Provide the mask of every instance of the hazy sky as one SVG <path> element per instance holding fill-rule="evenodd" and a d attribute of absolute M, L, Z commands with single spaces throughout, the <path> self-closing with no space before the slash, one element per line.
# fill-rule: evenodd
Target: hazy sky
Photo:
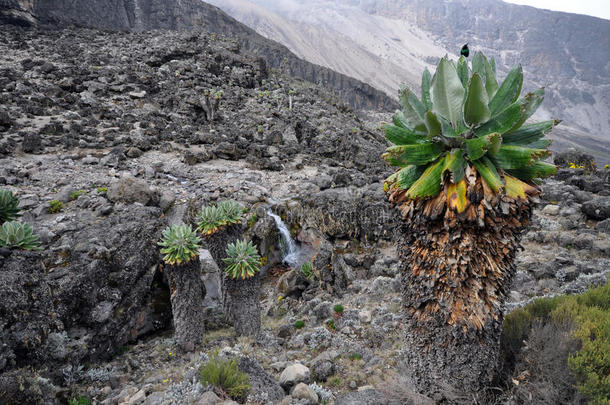
<path fill-rule="evenodd" d="M 527 5 L 539 8 L 589 15 L 607 19 L 610 19 L 610 0 L 503 0 L 506 2 L 517 4 Z"/>

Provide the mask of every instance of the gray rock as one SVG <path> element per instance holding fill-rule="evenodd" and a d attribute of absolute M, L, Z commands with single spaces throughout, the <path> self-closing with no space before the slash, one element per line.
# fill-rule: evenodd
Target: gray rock
<path fill-rule="evenodd" d="M 271 403 L 276 403 L 284 398 L 284 392 L 282 388 L 272 376 L 270 375 L 253 359 L 245 357 L 241 357 L 238 366 L 241 371 L 247 373 L 250 378 L 250 384 L 252 388 L 252 392 L 259 394 L 265 394 Z"/>
<path fill-rule="evenodd" d="M 302 383 L 298 383 L 291 391 L 291 395 L 293 398 L 306 400 L 308 404 L 318 404 L 318 396 L 313 389 L 306 384 Z"/>
<path fill-rule="evenodd" d="M 220 402 L 220 398 L 212 391 L 207 391 L 197 400 L 196 405 L 215 405 Z"/>
<path fill-rule="evenodd" d="M 42 141 L 39 133 L 28 132 L 24 134 L 22 145 L 22 151 L 26 153 L 35 153 L 39 152 L 43 150 Z"/>
<path fill-rule="evenodd" d="M 279 382 L 282 387 L 288 392 L 290 388 L 301 382 L 309 383 L 311 374 L 309 368 L 301 364 L 297 363 L 287 367 L 281 374 Z"/>
<path fill-rule="evenodd" d="M 114 202 L 122 202 L 127 204 L 140 203 L 144 205 L 153 205 L 159 202 L 159 196 L 151 190 L 147 183 L 143 180 L 138 179 L 126 174 L 119 180 L 114 181 L 110 186 L 108 190 L 108 198 Z"/>
<path fill-rule="evenodd" d="M 334 405 L 407 405 L 415 403 L 409 399 L 401 400 L 387 398 L 379 391 L 375 389 L 369 389 L 367 390 L 351 392 L 337 399 Z"/>
<path fill-rule="evenodd" d="M 609 233 L 610 233 L 610 218 L 601 221 L 596 224 L 596 229 L 602 232 Z"/>
<path fill-rule="evenodd" d="M 326 381 L 328 377 L 329 377 L 335 373 L 335 369 L 334 360 L 339 355 L 335 350 L 330 350 L 322 353 L 314 358 L 311 362 L 311 368 L 312 376 L 315 381 Z"/>
<path fill-rule="evenodd" d="M 589 218 L 597 220 L 605 220 L 610 218 L 610 197 L 599 197 L 595 199 L 584 203 L 583 202 L 581 209 Z"/>

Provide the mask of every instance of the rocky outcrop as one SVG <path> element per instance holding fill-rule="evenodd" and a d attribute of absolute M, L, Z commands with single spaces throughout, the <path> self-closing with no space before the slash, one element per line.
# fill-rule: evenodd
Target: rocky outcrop
<path fill-rule="evenodd" d="M 170 310 L 168 301 L 163 305 L 152 296 L 158 260 L 156 242 L 161 223 L 158 209 L 132 205 L 115 211 L 101 221 L 85 212 L 80 212 L 80 218 L 69 224 L 65 223 L 51 231 L 52 248 L 40 253 L 28 253 L 14 252 L 0 262 L 0 309 L 0 321 L 3 346 L 0 352 L 0 370 L 23 366 L 62 364 L 109 358 L 121 346 L 141 336 L 169 325 L 166 311 Z"/>
<path fill-rule="evenodd" d="M 266 59 L 270 66 L 277 68 L 283 63 L 290 75 L 317 84 L 322 84 L 332 91 L 344 102 L 357 109 L 380 109 L 391 110 L 397 107 L 397 102 L 369 85 L 326 68 L 308 62 L 299 58 L 282 45 L 261 36 L 215 7 L 198 0 L 107 0 L 60 0 L 51 2 L 42 0 L 1 0 L 0 5 L 0 21 L 8 22 L 20 25 L 45 25 L 55 27 L 79 26 L 113 30 L 143 31 L 156 29 L 169 30 L 203 30 L 234 37 L 245 50 L 256 53 Z"/>

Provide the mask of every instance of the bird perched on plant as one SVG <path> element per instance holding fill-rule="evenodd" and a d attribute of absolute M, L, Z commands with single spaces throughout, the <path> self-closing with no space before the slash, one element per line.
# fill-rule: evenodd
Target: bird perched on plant
<path fill-rule="evenodd" d="M 461 49 L 460 54 L 465 57 L 467 58 L 469 55 L 469 50 L 468 43 L 466 43 Z"/>

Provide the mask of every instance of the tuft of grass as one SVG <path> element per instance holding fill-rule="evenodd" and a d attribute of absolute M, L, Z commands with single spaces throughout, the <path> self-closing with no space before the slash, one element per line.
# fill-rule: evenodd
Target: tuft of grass
<path fill-rule="evenodd" d="M 297 329 L 300 329 L 304 327 L 305 326 L 305 322 L 303 320 L 299 320 L 294 323 L 294 327 Z"/>
<path fill-rule="evenodd" d="M 209 384 L 221 390 L 235 400 L 240 400 L 244 399 L 247 393 L 251 388 L 248 374 L 240 371 L 236 359 L 226 361 L 222 361 L 218 356 L 218 352 L 213 352 L 209 357 L 209 361 L 204 365 L 201 366 L 199 371 L 201 384 Z"/>
<path fill-rule="evenodd" d="M 98 193 L 106 193 L 108 192 L 108 188 L 104 186 L 103 187 L 99 187 L 96 189 Z"/>
<path fill-rule="evenodd" d="M 335 320 L 329 320 L 326 325 L 327 325 L 328 328 L 334 331 L 335 329 L 336 331 L 336 327 L 334 321 Z"/>
<path fill-rule="evenodd" d="M 349 359 L 353 361 L 357 360 L 361 360 L 362 359 L 362 355 L 359 353 L 350 353 L 348 357 Z"/>
<path fill-rule="evenodd" d="M 63 208 L 63 202 L 55 199 L 49 202 L 50 206 L 48 210 L 48 211 L 50 214 L 54 214 L 60 212 Z"/>
<path fill-rule="evenodd" d="M 90 405 L 93 403 L 92 402 L 88 397 L 82 396 L 78 396 L 80 397 L 76 397 L 72 398 L 69 402 L 69 405 Z"/>
<path fill-rule="evenodd" d="M 79 190 L 77 191 L 73 191 L 70 195 L 69 201 L 73 201 L 77 199 L 82 195 L 86 195 L 88 191 L 84 190 Z"/>
<path fill-rule="evenodd" d="M 314 269 L 312 263 L 308 261 L 309 262 L 305 262 L 301 267 L 301 271 L 305 278 L 309 280 L 310 279 L 314 276 Z"/>
<path fill-rule="evenodd" d="M 343 305 L 339 304 L 338 304 L 334 306 L 333 309 L 336 314 L 342 314 L 344 312 L 344 308 Z"/>

